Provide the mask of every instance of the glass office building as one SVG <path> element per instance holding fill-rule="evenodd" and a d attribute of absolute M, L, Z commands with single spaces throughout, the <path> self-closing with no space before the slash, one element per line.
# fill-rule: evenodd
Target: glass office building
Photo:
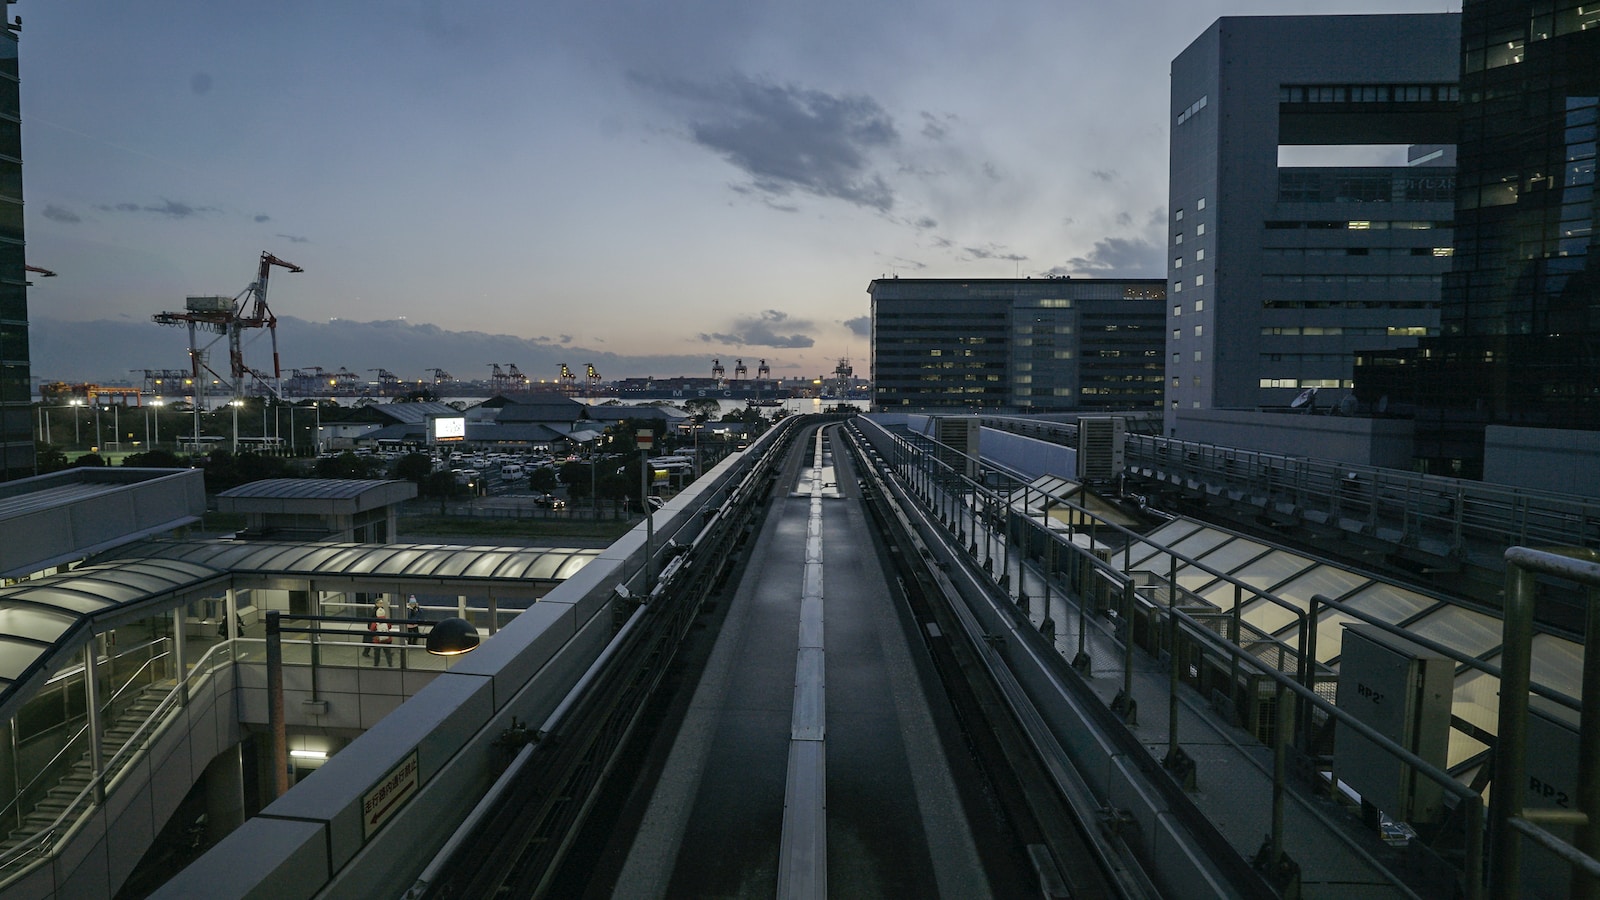
<path fill-rule="evenodd" d="M 24 240 L 17 33 L 13 27 L 0 28 L 0 481 L 32 475 L 35 470 L 35 448 L 33 439 Z M 9 23 L 9 2 L 0 0 L 0 14 Z"/>
<path fill-rule="evenodd" d="M 1462 14 L 1461 132 L 1459 140 L 1453 265 L 1443 284 L 1440 337 L 1423 342 L 1413 355 L 1365 358 L 1358 383 L 1367 396 L 1390 398 L 1417 416 L 1417 464 L 1426 471 L 1475 477 L 1482 474 L 1485 426 L 1504 425 L 1600 430 L 1600 291 L 1593 244 L 1596 222 L 1594 201 L 1597 99 L 1600 95 L 1600 5 L 1562 0 L 1466 0 Z"/>
<path fill-rule="evenodd" d="M 889 279 L 871 282 L 873 406 L 886 410 L 931 410 L 1156 409 L 1161 402 L 1163 386 L 1162 336 L 1166 290 L 1163 279 Z"/>

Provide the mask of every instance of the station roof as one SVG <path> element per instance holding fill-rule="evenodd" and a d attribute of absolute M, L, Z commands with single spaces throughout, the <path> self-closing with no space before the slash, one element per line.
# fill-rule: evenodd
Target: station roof
<path fill-rule="evenodd" d="M 347 514 L 385 506 L 415 497 L 417 490 L 415 483 L 405 480 L 284 478 L 259 480 L 217 494 L 219 510 L 226 512 L 251 512 Z"/>
<path fill-rule="evenodd" d="M 1269 636 L 1292 649 L 1298 646 L 1298 616 L 1308 612 L 1313 595 L 1328 597 L 1381 621 L 1498 666 L 1502 648 L 1502 621 L 1498 616 L 1436 595 L 1188 518 L 1178 518 L 1115 554 L 1113 563 L 1125 571 L 1149 571 L 1163 579 L 1173 576 L 1184 591 L 1223 612 L 1231 611 L 1238 595 L 1241 625 L 1260 636 Z M 1581 699 L 1582 645 L 1556 634 L 1538 633 L 1533 638 L 1532 681 L 1574 700 Z M 1452 714 L 1492 735 L 1498 729 L 1498 678 L 1478 670 L 1457 666 Z M 1335 671 L 1339 668 L 1345 624 L 1362 620 L 1325 605 L 1318 609 L 1315 660 Z M 1480 756 L 1488 747 L 1459 729 L 1452 728 L 1447 761 L 1452 770 Z M 1535 694 L 1532 704 L 1552 717 L 1576 725 L 1576 712 Z M 1262 659 L 1276 645 L 1257 640 Z M 1174 552 L 1190 557 L 1197 565 L 1175 557 Z"/>
<path fill-rule="evenodd" d="M 559 581 L 568 578 L 603 551 L 596 549 L 517 548 L 436 544 L 382 544 L 339 542 L 184 542 L 148 541 L 129 547 L 126 554 L 139 557 L 184 560 L 226 571 L 291 577 L 348 576 L 413 579 L 464 579 L 488 581 Z"/>
<path fill-rule="evenodd" d="M 116 556 L 67 572 L 0 587 L 0 722 L 9 717 L 51 674 L 67 664 L 96 633 L 151 614 L 153 606 L 165 608 L 218 593 L 233 585 L 236 576 L 281 583 L 285 578 L 363 583 L 385 582 L 402 591 L 408 586 L 443 585 L 467 591 L 485 590 L 507 596 L 530 596 L 576 573 L 604 551 L 597 549 L 563 549 L 417 544 L 173 541 L 149 540 L 119 548 Z"/>
<path fill-rule="evenodd" d="M 119 611 L 135 609 L 154 600 L 219 587 L 228 573 L 202 563 L 165 559 L 129 560 L 83 566 L 73 571 L 0 587 L 0 711 L 0 719 L 8 718 L 16 698 L 27 695 L 95 634 L 94 620 L 114 617 Z"/>
<path fill-rule="evenodd" d="M 77 468 L 0 484 L 0 532 L 6 536 L 0 543 L 0 578 L 25 576 L 136 540 L 198 522 L 205 509 L 203 472 L 196 469 Z"/>

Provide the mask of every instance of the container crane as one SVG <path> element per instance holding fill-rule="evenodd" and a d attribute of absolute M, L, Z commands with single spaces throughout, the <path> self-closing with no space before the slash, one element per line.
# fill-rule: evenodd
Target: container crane
<path fill-rule="evenodd" d="M 366 371 L 378 373 L 378 396 L 396 396 L 402 393 L 399 389 L 401 379 L 389 370 L 381 368 L 370 368 Z"/>
<path fill-rule="evenodd" d="M 271 268 L 277 265 L 295 273 L 302 272 L 302 268 L 263 251 L 261 255 L 256 279 L 233 299 L 220 296 L 192 296 L 187 298 L 183 312 L 161 312 L 152 317 L 154 322 L 165 325 L 187 325 L 190 337 L 189 351 L 192 377 L 196 386 L 196 412 L 205 409 L 202 369 L 231 384 L 235 398 L 243 398 L 246 374 L 253 376 L 275 394 L 279 394 L 280 367 L 276 339 L 276 318 L 267 303 L 267 288 Z M 265 373 L 248 366 L 244 363 L 241 338 L 244 328 L 268 328 L 273 348 L 273 373 L 270 382 Z M 207 348 L 199 345 L 196 334 L 201 329 L 227 338 L 229 349 L 229 375 L 225 377 L 208 366 L 205 361 Z"/>
<path fill-rule="evenodd" d="M 725 375 L 725 367 L 721 364 L 720 359 L 714 359 L 712 369 L 712 377 L 720 383 L 723 379 Z"/>
<path fill-rule="evenodd" d="M 736 381 L 745 379 L 748 375 L 748 368 L 743 362 L 742 357 L 736 360 L 734 375 Z"/>
<path fill-rule="evenodd" d="M 440 368 L 428 368 L 423 371 L 431 374 L 433 378 L 433 383 L 437 385 L 454 381 L 453 376 L 447 371 Z"/>
<path fill-rule="evenodd" d="M 588 392 L 591 396 L 597 393 L 602 377 L 600 373 L 592 363 L 586 365 L 586 375 Z"/>
<path fill-rule="evenodd" d="M 769 380 L 771 376 L 771 371 L 766 359 L 760 359 L 757 371 L 757 378 L 761 380 Z"/>

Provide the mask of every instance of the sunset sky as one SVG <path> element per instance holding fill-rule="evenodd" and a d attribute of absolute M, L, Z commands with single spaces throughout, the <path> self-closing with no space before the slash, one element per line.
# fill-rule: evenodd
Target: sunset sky
<path fill-rule="evenodd" d="M 147 322 L 192 294 L 238 294 L 252 278 L 262 249 L 305 267 L 303 275 L 275 271 L 269 301 L 278 315 L 302 320 L 303 341 L 283 343 L 284 366 L 384 365 L 411 378 L 430 365 L 478 366 L 457 376 L 484 377 L 491 360 L 540 371 L 552 361 L 607 360 L 607 376 L 705 374 L 711 357 L 767 358 L 778 376 L 822 372 L 845 354 L 866 361 L 867 282 L 878 276 L 1162 275 L 1170 60 L 1220 15 L 1448 11 L 1460 5 L 1376 2 L 932 3 L 568 2 L 231 3 L 22 0 L 20 40 L 28 262 L 61 273 L 30 290 L 36 375 L 109 378 L 94 367 L 181 367 L 185 337 Z M 385 362 L 342 362 L 329 320 L 509 336 L 524 359 L 434 361 L 425 349 Z M 114 363 L 81 337 L 92 333 L 118 344 Z"/>

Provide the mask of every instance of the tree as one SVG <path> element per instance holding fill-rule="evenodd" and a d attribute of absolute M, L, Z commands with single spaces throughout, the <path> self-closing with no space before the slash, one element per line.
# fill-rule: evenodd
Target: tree
<path fill-rule="evenodd" d="M 60 447 L 50 444 L 43 444 L 36 447 L 36 470 L 38 474 L 46 474 L 66 469 L 69 465 L 65 453 Z"/>
<path fill-rule="evenodd" d="M 392 470 L 392 477 L 413 481 L 421 487 L 433 473 L 433 461 L 428 455 L 420 453 L 410 453 L 396 461 Z"/>
<path fill-rule="evenodd" d="M 130 454 L 123 459 L 122 465 L 126 467 L 155 468 L 188 468 L 187 463 L 169 451 L 157 449 L 139 453 Z"/>
<path fill-rule="evenodd" d="M 546 492 L 554 491 L 558 484 L 555 468 L 542 466 L 533 470 L 529 476 L 529 485 L 531 490 Z"/>
<path fill-rule="evenodd" d="M 706 398 L 692 398 L 683 404 L 684 411 L 694 417 L 697 423 L 702 423 L 717 415 L 720 409 L 720 402 L 714 399 Z"/>
<path fill-rule="evenodd" d="M 71 467 L 104 467 L 108 465 L 107 461 L 97 453 L 90 453 L 80 456 L 71 463 Z"/>

